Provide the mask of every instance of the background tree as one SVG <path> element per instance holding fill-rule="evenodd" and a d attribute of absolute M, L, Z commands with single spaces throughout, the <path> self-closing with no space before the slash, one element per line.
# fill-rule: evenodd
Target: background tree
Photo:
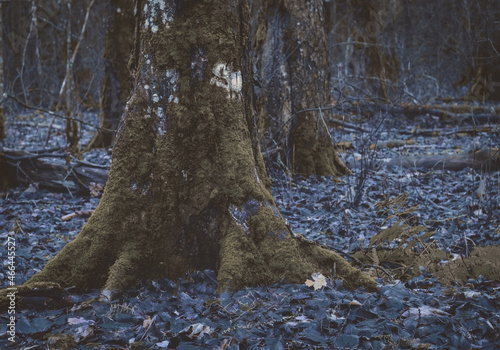
<path fill-rule="evenodd" d="M 4 69 L 3 38 L 3 31 L 1 26 L 0 29 L 0 100 L 3 100 L 0 104 L 0 140 L 4 139 L 6 135 L 5 134 L 6 123 L 5 122 L 5 112 L 3 104 L 4 98 L 3 99 L 4 89 L 4 84 L 5 78 Z M 3 8 L 3 4 L 0 4 L 0 18 L 2 18 Z"/>
<path fill-rule="evenodd" d="M 319 271 L 326 273 L 333 268 L 348 288 L 363 286 L 374 289 L 376 283 L 335 254 L 315 244 L 293 237 L 276 207 L 270 189 L 270 183 L 255 135 L 252 114 L 251 62 L 247 61 L 248 54 L 249 10 L 246 1 L 228 1 L 217 0 L 183 2 L 180 7 L 172 3 L 138 0 L 137 30 L 131 64 L 135 80 L 132 96 L 128 102 L 123 126 L 119 130 L 108 181 L 99 205 L 75 240 L 70 243 L 20 290 L 53 286 L 75 286 L 79 289 L 104 286 L 103 296 L 110 298 L 140 276 L 151 277 L 162 276 L 175 277 L 194 269 L 216 269 L 219 290 L 285 281 L 302 283 L 308 275 Z"/>
<path fill-rule="evenodd" d="M 327 19 L 332 77 L 332 85 L 335 90 L 335 99 L 348 98 L 363 95 L 362 98 L 385 103 L 391 98 L 389 88 L 398 82 L 400 67 L 399 56 L 396 50 L 398 38 L 405 23 L 400 20 L 402 9 L 401 1 L 372 1 L 344 0 L 325 2 L 325 15 Z M 400 27 L 395 26 L 400 23 Z M 364 96 L 363 91 L 367 92 Z"/>
<path fill-rule="evenodd" d="M 11 1 L 2 4 L 2 23 L 5 49 L 8 54 L 4 55 L 5 75 L 5 80 L 8 84 L 4 84 L 8 92 L 15 91 L 19 92 L 19 97 L 23 102 L 28 103 L 28 96 L 35 99 L 40 89 L 40 79 L 41 73 L 38 59 L 38 29 L 36 17 L 37 5 L 35 1 L 22 0 L 20 1 Z"/>
<path fill-rule="evenodd" d="M 130 53 L 133 42 L 135 24 L 134 11 L 134 0 L 110 0 L 111 14 L 109 28 L 105 37 L 104 50 L 104 74 L 102 84 L 100 99 L 100 128 L 91 142 L 87 145 L 87 149 L 103 147 L 110 147 L 113 141 L 114 133 L 118 126 L 124 110 L 125 104 L 130 92 L 132 83 L 131 77 L 127 67 Z"/>
<path fill-rule="evenodd" d="M 463 86 L 469 84 L 468 96 L 483 103 L 489 100 L 497 101 L 500 100 L 500 27 L 499 23 L 500 13 L 500 9 L 490 1 L 480 2 L 463 1 L 456 4 L 457 10 L 457 23 L 460 19 L 461 45 L 457 50 L 465 59 L 467 63 L 467 68 L 462 71 L 462 79 L 456 82 L 454 86 Z"/>
<path fill-rule="evenodd" d="M 252 35 L 255 79 L 257 80 L 256 91 L 256 108 L 263 132 L 263 142 L 267 154 L 281 148 L 281 155 L 290 169 L 294 172 L 308 176 L 313 174 L 338 176 L 345 174 L 348 170 L 334 151 L 325 112 L 318 108 L 328 106 L 330 101 L 330 72 L 323 2 L 318 0 L 280 2 L 263 0 L 252 2 Z"/>

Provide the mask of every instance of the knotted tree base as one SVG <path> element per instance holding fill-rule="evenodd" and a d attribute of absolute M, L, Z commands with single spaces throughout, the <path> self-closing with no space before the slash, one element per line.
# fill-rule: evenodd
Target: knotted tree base
<path fill-rule="evenodd" d="M 251 103 L 243 97 L 251 95 L 251 87 L 246 85 L 249 69 L 241 59 L 245 48 L 248 29 L 248 9 L 245 1 L 236 1 L 229 7 L 226 1 L 213 0 L 208 2 L 190 2 L 168 25 L 150 28 L 152 18 L 163 13 L 153 1 L 146 1 L 142 11 L 134 56 L 137 60 L 134 92 L 128 103 L 124 127 L 119 131 L 106 187 L 99 205 L 74 241 L 65 246 L 43 269 L 24 284 L 22 290 L 58 285 L 62 287 L 73 286 L 82 291 L 88 288 L 102 288 L 102 297 L 112 300 L 119 291 L 132 287 L 137 278 L 177 277 L 196 269 L 212 269 L 216 271 L 219 291 L 279 282 L 302 283 L 313 273 L 320 272 L 326 274 L 334 268 L 346 287 L 354 288 L 363 286 L 371 290 L 376 288 L 376 283 L 335 254 L 314 244 L 294 238 L 277 209 L 270 190 L 270 180 L 265 169 L 251 115 Z M 166 12 L 176 14 L 177 7 Z"/>

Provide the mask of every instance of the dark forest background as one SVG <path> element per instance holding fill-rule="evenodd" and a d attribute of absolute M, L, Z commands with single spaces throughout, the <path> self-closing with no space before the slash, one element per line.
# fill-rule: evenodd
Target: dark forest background
<path fill-rule="evenodd" d="M 388 105 L 420 105 L 442 103 L 460 99 L 476 105 L 500 99 L 500 9 L 494 0 L 478 1 L 471 0 L 430 2 L 421 0 L 364 1 L 352 0 L 314 2 L 314 9 L 301 8 L 302 13 L 294 14 L 292 10 L 294 1 L 260 1 L 252 0 L 252 42 L 256 91 L 271 121 L 283 112 L 285 101 L 279 99 L 281 88 L 274 80 L 283 78 L 282 64 L 292 59 L 295 50 L 301 50 L 302 41 L 326 45 L 326 59 L 321 60 L 322 80 L 326 80 L 328 93 L 319 100 L 311 101 L 309 108 L 332 105 L 343 101 L 372 102 Z M 79 116 L 85 110 L 101 111 L 101 115 L 121 114 L 131 82 L 126 67 L 129 58 L 127 52 L 132 44 L 134 3 L 130 0 L 93 1 L 17 0 L 1 2 L 3 92 L 11 96 L 2 100 L 2 106 L 8 115 L 14 114 L 24 107 L 43 108 L 71 116 Z M 308 23 L 299 34 L 290 22 L 301 19 Z M 116 129 L 116 120 L 107 127 Z M 261 88 L 265 88 L 267 96 L 262 96 Z M 307 74 L 315 74 L 304 67 Z"/>

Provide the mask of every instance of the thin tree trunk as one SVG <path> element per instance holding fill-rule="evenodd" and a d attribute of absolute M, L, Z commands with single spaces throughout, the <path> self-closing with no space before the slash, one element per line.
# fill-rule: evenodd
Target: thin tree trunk
<path fill-rule="evenodd" d="M 68 20 L 66 28 L 66 44 L 67 56 L 65 76 L 60 88 L 58 102 L 55 110 L 59 111 L 63 105 L 66 111 L 66 116 L 70 117 L 73 109 L 73 105 L 75 101 L 75 92 L 74 71 L 73 71 L 75 60 L 77 55 L 87 27 L 90 10 L 96 0 L 91 0 L 87 9 L 78 40 L 74 48 L 71 48 L 72 37 L 71 24 L 71 2 L 67 2 L 68 12 Z M 67 118 L 65 123 L 66 125 L 66 140 L 68 144 L 67 149 L 69 152 L 74 154 L 79 153 L 80 149 L 79 142 L 79 132 L 78 123 L 72 118 Z M 50 134 L 50 127 L 49 129 L 48 138 Z M 46 144 L 48 141 L 47 137 Z"/>
<path fill-rule="evenodd" d="M 105 38 L 104 59 L 104 75 L 102 85 L 100 103 L 100 125 L 101 129 L 96 134 L 89 144 L 86 149 L 98 148 L 102 147 L 106 148 L 111 146 L 114 136 L 114 132 L 117 128 L 124 110 L 126 101 L 129 96 L 132 84 L 131 76 L 127 66 L 133 43 L 134 31 L 134 0 L 111 0 L 112 13 L 113 13 L 109 30 Z"/>
<path fill-rule="evenodd" d="M 4 68 L 4 45 L 3 40 L 4 34 L 3 29 L 3 25 L 0 25 L 0 99 L 2 103 L 0 103 L 0 140 L 4 139 L 6 135 L 5 113 L 3 104 L 5 101 L 3 97 L 4 91 L 4 83 L 5 79 Z M 0 20 L 3 15 L 3 4 L 0 4 Z"/>
<path fill-rule="evenodd" d="M 166 2 L 164 9 L 155 0 L 139 1 L 138 26 L 132 64 L 135 74 L 134 90 L 128 102 L 123 126 L 119 130 L 107 184 L 99 205 L 75 240 L 70 243 L 36 275 L 26 282 L 25 288 L 56 286 L 75 286 L 80 290 L 90 287 L 104 287 L 102 296 L 109 299 L 135 281 L 139 277 L 175 277 L 196 269 L 216 269 L 219 291 L 282 281 L 302 284 L 311 273 L 320 272 L 325 274 L 334 269 L 347 287 L 375 288 L 375 282 L 334 253 L 315 244 L 294 238 L 277 209 L 270 190 L 270 183 L 255 136 L 251 108 L 252 91 L 247 48 L 249 13 L 246 1 L 217 0 L 187 3 L 182 8 Z"/>

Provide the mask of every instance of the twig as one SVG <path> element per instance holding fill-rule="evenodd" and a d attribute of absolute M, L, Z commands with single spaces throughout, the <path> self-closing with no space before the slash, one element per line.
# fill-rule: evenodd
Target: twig
<path fill-rule="evenodd" d="M 330 117 L 329 122 L 340 125 L 341 126 L 345 128 L 355 130 L 360 132 L 369 133 L 370 131 L 359 126 L 357 126 L 353 124 L 345 122 L 332 118 L 331 119 Z"/>
<path fill-rule="evenodd" d="M 80 160 L 76 158 L 72 155 L 70 155 L 71 159 L 79 164 L 85 165 L 91 167 L 103 169 L 108 170 L 109 168 L 109 166 L 101 165 L 93 163 L 86 161 Z"/>
<path fill-rule="evenodd" d="M 34 24 L 35 26 L 36 12 L 36 5 L 34 1 L 32 1 L 31 8 L 32 14 L 31 12 L 32 17 L 30 21 L 30 25 L 28 35 L 23 49 L 21 65 L 20 80 L 22 88 L 22 90 L 25 102 L 27 102 L 27 97 L 26 90 L 23 77 L 24 75 L 24 71 L 26 58 L 26 54 L 29 42 L 30 41 L 33 30 Z"/>
<path fill-rule="evenodd" d="M 63 221 L 69 221 L 74 218 L 80 216 L 90 216 L 95 211 L 93 210 L 80 210 L 82 211 L 78 211 L 62 216 L 61 219 Z"/>
<path fill-rule="evenodd" d="M 12 99 L 13 100 L 17 103 L 26 108 L 32 110 L 39 110 L 48 114 L 54 117 L 63 119 L 72 120 L 80 123 L 84 125 L 90 126 L 96 129 L 107 131 L 114 132 L 114 130 L 99 127 L 92 124 L 83 120 L 76 118 L 62 115 L 55 112 L 51 110 L 46 109 L 42 107 L 37 107 L 31 106 L 21 101 L 15 97 L 9 94 L 4 94 L 4 99 L 0 100 L 0 104 L 4 102 L 8 98 Z"/>

